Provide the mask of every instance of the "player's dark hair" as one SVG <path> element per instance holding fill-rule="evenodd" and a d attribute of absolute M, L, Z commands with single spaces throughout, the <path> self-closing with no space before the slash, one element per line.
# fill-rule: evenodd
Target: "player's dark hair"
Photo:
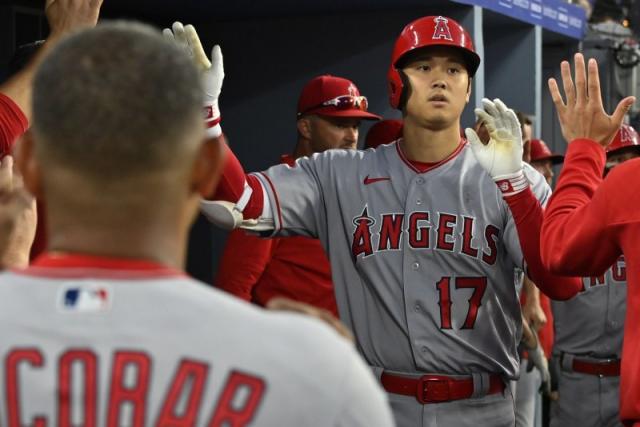
<path fill-rule="evenodd" d="M 90 181 L 121 180 L 164 170 L 188 152 L 196 152 L 195 144 L 185 143 L 185 135 L 192 135 L 194 127 L 201 123 L 202 94 L 198 72 L 189 57 L 176 46 L 164 39 L 158 31 L 146 25 L 123 21 L 100 25 L 94 29 L 84 30 L 68 38 L 55 47 L 43 62 L 35 77 L 33 99 L 33 129 L 36 136 L 36 154 L 43 167 L 50 163 L 80 175 Z"/>

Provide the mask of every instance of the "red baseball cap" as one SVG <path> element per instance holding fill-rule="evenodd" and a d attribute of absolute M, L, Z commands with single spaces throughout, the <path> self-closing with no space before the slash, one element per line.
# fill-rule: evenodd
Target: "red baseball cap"
<path fill-rule="evenodd" d="M 531 161 L 539 161 L 550 160 L 554 164 L 559 164 L 564 162 L 564 156 L 556 153 L 552 153 L 544 141 L 540 139 L 530 139 L 530 149 Z"/>
<path fill-rule="evenodd" d="M 368 132 L 365 139 L 365 148 L 376 148 L 381 145 L 390 143 L 402 137 L 403 133 L 403 121 L 398 119 L 386 119 L 372 125 Z"/>
<path fill-rule="evenodd" d="M 359 91 L 353 82 L 347 79 L 329 75 L 322 75 L 314 78 L 305 85 L 298 100 L 297 113 L 298 118 L 306 114 L 315 114 L 325 116 L 337 117 L 358 118 L 369 120 L 381 120 L 380 116 L 367 112 L 368 103 L 365 97 L 361 96 Z"/>

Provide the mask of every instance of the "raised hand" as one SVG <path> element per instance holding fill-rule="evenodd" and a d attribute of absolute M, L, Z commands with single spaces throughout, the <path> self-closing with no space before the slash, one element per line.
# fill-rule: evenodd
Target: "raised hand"
<path fill-rule="evenodd" d="M 172 29 L 167 28 L 163 30 L 163 35 L 169 40 L 176 43 L 179 47 L 191 57 L 194 63 L 201 73 L 202 83 L 204 94 L 204 114 L 209 136 L 216 137 L 222 133 L 219 125 L 221 114 L 219 109 L 218 100 L 220 96 L 224 77 L 224 70 L 222 53 L 219 46 L 215 45 L 212 50 L 211 61 L 208 59 L 198 35 L 195 29 L 192 25 L 183 26 L 181 22 L 176 22 L 172 25 Z"/>
<path fill-rule="evenodd" d="M 575 83 L 571 75 L 570 63 L 564 60 L 561 64 L 562 81 L 566 102 L 562 97 L 556 80 L 552 78 L 548 81 L 550 93 L 556 108 L 563 136 L 567 142 L 581 138 L 590 139 L 605 147 L 609 145 L 622 123 L 625 115 L 635 101 L 634 97 L 627 97 L 620 101 L 612 115 L 606 113 L 603 106 L 597 61 L 593 59 L 588 60 L 588 73 L 585 69 L 585 62 L 582 54 L 576 53 L 574 59 Z"/>
<path fill-rule="evenodd" d="M 523 173 L 522 159 L 523 155 L 523 145 L 520 124 L 514 111 L 510 109 L 499 99 L 492 101 L 488 99 L 482 99 L 483 109 L 476 108 L 474 113 L 481 119 L 489 134 L 489 142 L 485 144 L 481 141 L 476 132 L 469 128 L 464 131 L 473 153 L 478 161 L 499 186 L 504 195 L 510 195 L 522 191 L 529 185 Z"/>
<path fill-rule="evenodd" d="M 80 29 L 88 27 L 92 27 L 96 25 L 103 0 L 46 0 L 45 7 L 45 11 L 51 31 L 51 36 L 55 38 Z"/>

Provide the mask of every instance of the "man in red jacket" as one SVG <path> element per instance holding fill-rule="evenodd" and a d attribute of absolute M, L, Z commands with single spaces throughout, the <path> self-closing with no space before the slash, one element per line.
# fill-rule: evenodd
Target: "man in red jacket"
<path fill-rule="evenodd" d="M 225 246 L 218 273 L 214 281 L 215 285 L 241 298 L 264 306 L 274 296 L 283 296 L 325 309 L 337 316 L 337 311 L 329 262 L 319 240 L 305 237 L 265 239 L 250 235 L 243 230 L 238 229 L 231 232 Z M 293 167 L 297 158 L 332 149 L 356 149 L 360 120 L 379 120 L 378 116 L 367 112 L 367 101 L 352 82 L 343 78 L 323 74 L 309 81 L 302 91 L 297 105 L 297 119 L 298 141 L 292 154 L 282 155 L 281 162 Z"/>
<path fill-rule="evenodd" d="M 605 150 L 620 127 L 625 114 L 636 100 L 632 97 L 624 98 L 610 117 L 603 109 L 597 64 L 593 59 L 589 60 L 587 77 L 583 55 L 575 54 L 575 83 L 571 76 L 569 63 L 565 61 L 561 65 L 566 101 L 561 96 L 557 83 L 553 78 L 548 83 L 556 107 L 564 138 L 570 142 L 556 190 L 547 207 L 541 234 L 541 255 L 545 265 L 557 273 L 569 275 L 598 276 L 604 273 L 621 254 L 625 257 L 627 277 L 627 306 L 634 308 L 640 303 L 640 193 L 637 184 L 640 171 L 640 159 L 631 159 L 616 167 L 603 179 L 606 157 Z M 630 309 L 626 311 L 620 386 L 620 418 L 627 426 L 640 426 L 640 366 L 637 362 L 640 355 L 640 317 L 638 310 Z"/>

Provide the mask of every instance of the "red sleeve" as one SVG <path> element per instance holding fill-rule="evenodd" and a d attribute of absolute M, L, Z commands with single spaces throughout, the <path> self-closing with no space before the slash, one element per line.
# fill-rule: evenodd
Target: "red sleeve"
<path fill-rule="evenodd" d="M 540 233 L 543 217 L 543 210 L 530 187 L 525 190 L 512 196 L 505 197 L 513 216 L 518 234 L 523 255 L 526 262 L 528 275 L 540 290 L 551 299 L 560 300 L 565 300 L 572 297 L 582 290 L 582 283 L 580 277 L 565 277 L 555 276 L 543 267 L 540 252 Z"/>
<path fill-rule="evenodd" d="M 609 175 L 602 186 L 602 176 L 606 158 L 605 153 L 601 146 L 591 140 L 579 139 L 570 143 L 566 155 L 563 169 L 560 175 L 556 189 L 548 204 L 542 230 L 542 257 L 546 266 L 556 273 L 590 276 L 598 276 L 607 270 L 621 253 L 617 240 L 611 233 L 608 217 L 613 206 L 608 199 L 611 193 L 636 185 L 637 176 L 628 181 L 616 182 L 617 173 L 624 165 L 616 167 Z"/>
<path fill-rule="evenodd" d="M 265 239 L 246 234 L 244 230 L 237 229 L 232 231 L 229 235 L 222 255 L 217 275 L 214 280 L 214 285 L 244 300 L 251 301 L 253 289 L 262 275 L 271 257 L 273 241 L 272 239 Z"/>
<path fill-rule="evenodd" d="M 27 118 L 15 102 L 10 98 L 0 92 L 0 158 L 10 154 L 16 139 L 26 131 L 29 124 Z"/>
<path fill-rule="evenodd" d="M 219 183 L 215 192 L 209 200 L 222 200 L 236 203 L 240 198 L 244 190 L 245 182 L 251 187 L 253 191 L 249 202 L 243 212 L 245 219 L 253 219 L 257 218 L 261 215 L 264 204 L 262 188 L 260 182 L 255 176 L 246 174 L 241 164 L 224 140 L 223 135 L 220 139 L 225 151 L 225 163 Z"/>

